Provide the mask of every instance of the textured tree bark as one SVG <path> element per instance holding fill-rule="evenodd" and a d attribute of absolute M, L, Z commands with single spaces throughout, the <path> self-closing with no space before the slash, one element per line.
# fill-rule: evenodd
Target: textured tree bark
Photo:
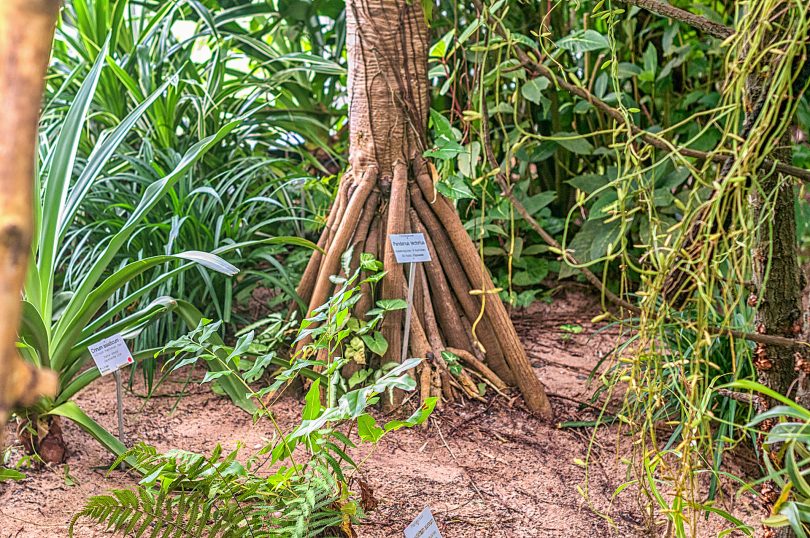
<path fill-rule="evenodd" d="M 32 193 L 37 126 L 44 85 L 44 77 L 50 55 L 55 22 L 59 7 L 59 0 L 1 0 L 0 5 L 0 102 L 3 112 L 0 116 L 0 177 L 0 308 L 3 312 L 0 322 L 0 437 L 3 431 L 2 426 L 15 406 L 33 404 L 42 394 L 55 394 L 57 381 L 54 375 L 36 369 L 21 359 L 16 350 L 17 333 L 21 312 L 21 294 L 26 272 L 33 229 L 32 214 Z"/>
<path fill-rule="evenodd" d="M 758 230 L 753 255 L 753 279 L 755 293 L 748 302 L 756 307 L 756 333 L 794 339 L 806 332 L 802 312 L 802 294 L 805 282 L 800 268 L 795 215 L 795 188 L 791 178 L 775 171 L 760 178 L 759 187 L 752 189 L 752 209 L 756 222 L 763 223 Z M 789 347 L 757 343 L 754 362 L 759 381 L 780 394 L 792 396 L 802 405 L 809 405 L 807 376 L 810 372 L 810 363 L 807 350 L 800 346 Z M 804 56 L 794 58 L 792 67 L 795 74 L 791 87 L 792 95 L 786 96 L 775 105 L 768 103 L 770 66 L 766 63 L 759 72 L 751 74 L 746 81 L 748 107 L 745 122 L 752 124 L 766 106 L 775 106 L 778 126 L 791 125 L 795 108 L 791 105 L 801 98 L 806 89 L 810 75 L 810 43 L 806 43 Z M 789 161 L 791 157 L 789 133 L 784 131 L 773 154 L 776 159 Z M 789 16 L 786 9 L 775 10 L 776 19 Z M 781 38 L 775 25 L 771 38 L 775 41 Z M 760 406 L 769 406 L 768 399 L 760 399 Z M 781 135 L 766 133 L 765 137 Z"/>
<path fill-rule="evenodd" d="M 798 258 L 794 207 L 795 197 L 793 182 L 784 176 L 775 173 L 761 183 L 765 194 L 775 193 L 771 216 L 771 229 L 760 230 L 753 254 L 754 265 L 753 280 L 756 289 L 757 305 L 755 324 L 758 333 L 794 338 L 802 334 L 802 278 Z M 759 382 L 780 394 L 791 395 L 791 388 L 797 402 L 806 406 L 808 402 L 807 375 L 810 371 L 805 351 L 795 348 L 757 343 L 755 350 L 754 364 Z M 789 538 L 795 536 L 790 527 L 775 529 L 766 529 L 764 536 L 771 538 Z M 769 505 L 776 502 L 777 490 L 767 481 L 762 487 L 761 492 Z M 752 198 L 752 208 L 757 219 L 761 218 L 764 204 L 761 196 L 756 192 Z M 757 398 L 756 403 L 759 412 L 764 412 L 775 403 L 769 398 Z M 766 432 L 773 424 L 767 420 L 762 426 Z"/>
<path fill-rule="evenodd" d="M 796 191 L 790 177 L 775 172 L 761 180 L 761 191 L 754 189 L 751 208 L 757 221 L 770 223 L 768 228 L 760 229 L 753 255 L 754 265 L 753 277 L 757 310 L 755 322 L 757 333 L 794 339 L 802 335 L 806 338 L 810 329 L 805 324 L 802 313 L 802 296 L 805 280 L 800 267 L 796 230 L 795 205 Z M 782 394 L 792 396 L 801 405 L 810 407 L 810 353 L 802 346 L 789 347 L 759 343 L 756 348 L 754 363 L 760 383 Z M 800 99 L 806 88 L 810 74 L 810 43 L 807 43 L 801 65 L 794 65 L 797 75 L 792 88 L 794 100 Z M 763 95 L 768 91 L 764 77 L 749 77 L 748 88 L 752 101 L 764 101 Z M 782 136 L 779 148 L 774 152 L 777 159 L 787 161 L 791 157 L 789 133 Z M 780 110 L 783 124 L 790 124 L 793 118 Z M 774 198 L 769 208 L 764 202 L 763 195 Z M 791 109 L 787 104 L 791 99 L 784 99 L 781 105 L 781 109 Z M 760 399 L 760 406 L 770 405 L 767 399 Z M 763 212 L 770 208 L 770 213 Z"/>
<path fill-rule="evenodd" d="M 773 174 L 762 182 L 762 188 L 765 194 L 775 193 L 770 220 L 771 228 L 760 230 L 754 252 L 754 282 L 757 299 L 756 328 L 759 333 L 794 338 L 802 334 L 802 278 L 798 258 L 794 205 L 795 197 L 793 182 L 779 174 Z M 781 394 L 788 394 L 797 377 L 797 354 L 801 357 L 799 348 L 760 344 L 756 346 L 754 363 L 760 382 Z M 753 209 L 757 218 L 762 217 L 763 203 L 760 193 L 753 195 Z M 806 389 L 799 384 L 794 393 L 806 400 Z M 804 361 L 805 370 L 810 364 Z"/>
<path fill-rule="evenodd" d="M 755 327 L 757 333 L 793 339 L 807 333 L 803 326 L 802 297 L 804 281 L 800 266 L 796 232 L 794 183 L 790 178 L 776 171 L 759 178 L 759 188 L 752 189 L 752 210 L 756 222 L 760 223 L 753 252 L 752 279 L 756 290 L 748 303 L 756 306 Z M 805 406 L 809 405 L 808 378 L 810 371 L 810 353 L 802 346 L 788 347 L 758 343 L 755 348 L 754 365 L 759 382 L 780 394 L 788 396 Z M 759 71 L 751 74 L 746 81 L 748 104 L 745 123 L 752 123 L 767 105 L 766 99 L 771 91 L 769 87 L 770 66 L 766 63 Z M 808 42 L 803 58 L 795 58 L 793 66 L 796 76 L 792 84 L 792 95 L 783 97 L 776 107 L 778 125 L 789 125 L 793 119 L 789 111 L 793 110 L 791 101 L 800 99 L 807 86 L 809 65 L 807 55 L 810 50 Z M 773 152 L 776 159 L 789 162 L 791 156 L 789 135 L 786 131 L 780 138 L 777 150 Z M 781 40 L 779 19 L 788 17 L 789 5 L 775 9 L 770 40 Z M 769 482 L 764 482 L 760 491 L 768 504 L 773 505 L 778 501 L 778 489 Z M 789 527 L 764 529 L 763 536 L 770 538 L 788 538 L 795 535 Z M 757 398 L 756 403 L 759 412 L 764 412 L 776 403 L 769 398 Z M 773 421 L 765 421 L 761 426 L 763 431 L 769 431 Z M 779 461 L 779 456 L 772 452 L 771 461 Z"/>
<path fill-rule="evenodd" d="M 532 413 L 551 419 L 552 411 L 543 387 L 535 375 L 490 278 L 451 203 L 434 190 L 428 164 L 422 157 L 426 144 L 430 84 L 427 77 L 428 29 L 420 2 L 408 0 L 347 0 L 347 45 L 349 68 L 350 167 L 343 177 L 330 222 L 334 229 L 320 236 L 326 255 L 313 254 L 297 291 L 312 310 L 325 302 L 334 288 L 329 277 L 337 273 L 340 257 L 350 244 L 383 260 L 387 273 L 381 285 L 381 299 L 405 299 L 406 283 L 403 267 L 396 262 L 388 234 L 427 231 L 435 259 L 418 272 L 422 277 L 415 303 L 420 309 L 412 318 L 409 355 L 428 359 L 419 376 L 421 397 L 440 394 L 447 400 L 462 395 L 478 399 L 477 389 L 468 372 L 453 377 L 441 355 L 448 347 L 462 351 L 460 361 L 499 388 L 506 383 L 516 383 Z M 382 362 L 400 362 L 403 314 L 395 311 L 385 318 L 382 329 L 389 345 Z M 361 319 L 372 305 L 366 298 L 354 310 Z M 403 396 L 400 392 L 388 404 L 398 406 Z"/>

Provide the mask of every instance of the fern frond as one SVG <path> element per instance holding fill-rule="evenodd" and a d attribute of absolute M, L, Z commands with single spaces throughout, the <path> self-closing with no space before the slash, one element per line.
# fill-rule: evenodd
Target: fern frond
<path fill-rule="evenodd" d="M 145 445 L 129 451 L 148 473 L 140 485 L 132 489 L 113 490 L 110 494 L 92 497 L 81 511 L 73 517 L 69 528 L 70 536 L 79 520 L 88 520 L 118 535 L 157 538 L 323 538 L 330 536 L 344 536 L 341 527 L 356 510 L 353 504 L 345 502 L 341 482 L 332 475 L 330 462 L 324 458 L 313 458 L 307 471 L 302 475 L 282 473 L 283 481 L 277 477 L 265 479 L 249 473 L 236 459 L 236 451 L 224 456 L 218 447 L 210 457 L 190 452 L 174 450 L 161 455 Z M 344 510 L 349 504 L 353 510 Z"/>
<path fill-rule="evenodd" d="M 172 497 L 163 492 L 155 497 L 141 487 L 136 490 L 115 490 L 111 494 L 91 497 L 83 509 L 72 518 L 69 528 L 69 535 L 73 537 L 76 524 L 84 517 L 99 525 L 104 525 L 107 531 L 118 534 L 134 536 L 140 538 L 152 527 L 152 536 L 156 536 L 158 529 L 163 537 L 194 538 L 202 534 L 191 532 L 185 521 L 199 518 L 199 505 L 196 506 L 197 513 L 185 511 L 188 502 L 186 497 Z"/>

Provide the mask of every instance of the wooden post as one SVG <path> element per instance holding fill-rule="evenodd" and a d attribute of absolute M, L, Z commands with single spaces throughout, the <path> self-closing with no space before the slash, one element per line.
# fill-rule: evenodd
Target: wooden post
<path fill-rule="evenodd" d="M 0 108 L 4 111 L 0 115 L 0 200 L 0 342 L 0 425 L 4 424 L 14 406 L 33 404 L 42 394 L 55 394 L 57 386 L 56 375 L 38 370 L 21 359 L 16 350 L 17 333 L 21 314 L 21 294 L 28 264 L 33 226 L 32 219 L 35 149 L 39 115 L 44 87 L 44 78 L 50 56 L 55 23 L 59 8 L 60 0 L 1 0 L 0 5 Z"/>

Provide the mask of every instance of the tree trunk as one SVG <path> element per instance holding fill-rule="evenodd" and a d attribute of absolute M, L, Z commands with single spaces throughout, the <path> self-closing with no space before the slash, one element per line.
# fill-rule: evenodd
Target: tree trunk
<path fill-rule="evenodd" d="M 795 195 L 793 183 L 789 178 L 775 173 L 761 183 L 765 195 L 775 195 L 770 219 L 771 229 L 760 229 L 753 255 L 754 263 L 754 280 L 757 298 L 756 329 L 758 333 L 794 338 L 802 333 L 802 278 L 798 258 L 795 215 Z M 792 392 L 798 397 L 806 394 L 801 386 L 792 386 L 797 379 L 796 356 L 798 349 L 784 346 L 768 346 L 760 343 L 756 346 L 754 363 L 760 383 L 782 394 L 788 395 L 791 388 L 797 389 Z M 763 202 L 760 193 L 753 195 L 753 210 L 758 221 L 762 216 Z M 808 401 L 799 402 L 806 405 Z"/>
<path fill-rule="evenodd" d="M 35 145 L 39 114 L 44 86 L 44 77 L 50 55 L 55 22 L 59 7 L 59 0 L 1 0 L 0 5 L 0 103 L 4 112 L 0 116 L 0 180 L 0 308 L 4 314 L 0 318 L 0 438 L 11 410 L 18 405 L 33 404 L 41 394 L 54 394 L 56 390 L 56 376 L 37 370 L 20 358 L 16 350 L 17 332 L 21 314 L 21 293 L 26 273 L 33 227 L 32 218 L 32 192 L 35 156 Z"/>
<path fill-rule="evenodd" d="M 441 392 L 447 400 L 460 393 L 476 399 L 475 384 L 466 372 L 456 379 L 450 375 L 440 353 L 450 347 L 464 351 L 460 360 L 478 355 L 484 359 L 493 384 L 516 383 L 531 411 L 547 419 L 553 414 L 544 390 L 529 363 L 510 320 L 487 271 L 452 204 L 434 190 L 433 166 L 424 159 L 429 108 L 429 86 L 427 74 L 428 29 L 420 2 L 408 0 L 347 0 L 347 41 L 349 72 L 350 167 L 343 178 L 327 224 L 319 243 L 327 253 L 313 255 L 297 291 L 312 310 L 326 301 L 334 288 L 329 277 L 338 273 L 341 255 L 350 245 L 381 258 L 387 274 L 382 283 L 382 299 L 405 298 L 406 282 L 402 265 L 397 264 L 387 235 L 423 231 L 435 256 L 419 273 L 427 282 L 416 281 L 417 308 L 412 317 L 409 355 L 427 359 L 419 376 L 422 397 Z M 404 316 L 401 311 L 388 314 L 381 329 L 389 345 L 383 362 L 400 362 Z M 367 299 L 359 304 L 355 314 L 362 318 L 371 304 Z M 396 393 L 392 405 L 398 404 L 403 396 Z"/>
<path fill-rule="evenodd" d="M 802 314 L 802 296 L 805 280 L 800 268 L 795 215 L 796 192 L 792 178 L 774 171 L 761 179 L 760 189 L 752 189 L 752 209 L 756 222 L 768 224 L 759 229 L 753 253 L 753 279 L 757 309 L 755 323 L 757 333 L 794 338 L 807 333 Z M 791 396 L 802 405 L 810 407 L 810 391 L 807 386 L 810 372 L 810 353 L 803 347 L 773 346 L 757 344 L 754 361 L 759 382 L 781 394 Z M 792 67 L 796 75 L 792 85 L 792 95 L 778 104 L 778 116 L 780 125 L 791 125 L 794 107 L 790 105 L 802 98 L 810 76 L 810 43 L 807 43 L 803 57 L 797 58 Z M 762 106 L 768 93 L 767 78 L 771 74 L 749 76 L 747 82 L 747 91 L 755 109 Z M 785 131 L 773 156 L 781 162 L 791 162 L 790 134 Z M 762 398 L 761 407 L 768 406 L 771 402 Z M 755 111 L 747 114 L 746 121 L 750 120 Z"/>
<path fill-rule="evenodd" d="M 795 339 L 804 333 L 802 310 L 802 297 L 804 281 L 799 262 L 795 214 L 795 190 L 792 178 L 771 170 L 760 177 L 759 188 L 752 189 L 752 209 L 755 223 L 759 223 L 753 254 L 752 278 L 755 290 L 748 303 L 756 306 L 755 326 L 757 333 Z M 774 90 L 768 86 L 774 66 L 767 64 L 747 77 L 746 84 L 748 103 L 745 121 L 752 124 L 765 106 L 775 107 L 777 120 L 771 130 L 764 133 L 766 138 L 772 134 L 780 143 L 772 156 L 782 162 L 790 162 L 791 156 L 789 133 L 785 131 L 780 136 L 776 130 L 792 123 L 795 105 L 806 89 L 809 73 L 807 56 L 810 51 L 810 42 L 804 46 L 804 54 L 794 59 L 792 66 L 793 80 L 790 93 L 774 105 L 766 99 Z M 807 377 L 810 372 L 809 353 L 804 347 L 768 345 L 757 343 L 753 362 L 759 382 L 780 394 L 791 397 L 800 404 L 806 406 L 810 403 Z M 769 32 L 768 38 L 775 43 L 784 38 L 794 39 L 794 34 L 782 29 L 779 23 L 790 19 L 790 9 L 787 5 L 773 8 L 771 23 L 774 30 Z M 761 485 L 761 493 L 768 504 L 773 505 L 778 501 L 778 491 L 769 481 Z M 767 529 L 764 535 L 770 538 L 788 538 L 795 535 L 789 526 L 775 529 Z M 760 414 L 775 404 L 771 398 L 758 398 L 756 403 Z M 769 431 L 774 422 L 766 420 L 762 425 L 763 431 Z M 779 457 L 772 452 L 770 461 L 779 461 Z M 759 54 L 760 50 L 750 52 Z M 761 446 L 763 451 L 769 448 Z"/>
<path fill-rule="evenodd" d="M 774 172 L 760 184 L 765 195 L 775 195 L 772 204 L 770 218 L 771 228 L 760 229 L 753 254 L 753 281 L 756 289 L 757 305 L 755 324 L 757 333 L 795 338 L 802 333 L 802 298 L 803 280 L 798 259 L 795 214 L 795 195 L 793 182 L 790 178 Z M 808 405 L 807 375 L 809 364 L 806 350 L 784 346 L 773 346 L 757 343 L 755 351 L 754 364 L 759 382 L 780 394 L 791 396 L 791 388 L 794 399 L 802 405 Z M 755 190 L 751 200 L 756 222 L 762 217 L 766 205 L 760 193 Z M 774 538 L 788 538 L 795 535 L 789 527 L 768 530 L 767 536 Z M 768 502 L 772 504 L 777 500 L 777 490 L 769 483 L 765 483 L 762 492 Z M 757 411 L 764 412 L 775 403 L 769 398 L 759 398 Z M 768 431 L 773 424 L 768 420 L 763 426 L 763 430 Z M 781 162 L 785 155 L 778 155 Z M 804 364 L 804 369 L 799 368 L 799 364 Z"/>

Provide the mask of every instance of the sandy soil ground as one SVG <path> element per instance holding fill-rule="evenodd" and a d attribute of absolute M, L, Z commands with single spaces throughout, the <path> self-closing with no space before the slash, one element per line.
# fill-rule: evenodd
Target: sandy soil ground
<path fill-rule="evenodd" d="M 426 505 L 432 509 L 444 538 L 485 537 L 544 537 L 661 536 L 664 530 L 647 526 L 631 487 L 614 498 L 615 490 L 626 481 L 627 469 L 620 461 L 629 441 L 618 440 L 616 431 L 607 427 L 595 435 L 587 483 L 585 470 L 574 461 L 585 457 L 593 437 L 590 429 L 561 429 L 529 417 L 519 400 L 500 397 L 487 402 L 445 407 L 426 428 L 398 433 L 383 440 L 369 458 L 362 471 L 380 504 L 356 530 L 361 538 L 402 537 L 404 528 Z M 548 386 L 558 420 L 590 420 L 595 412 L 580 405 L 591 393 L 586 377 L 599 359 L 615 345 L 618 334 L 593 326 L 589 320 L 599 312 L 594 299 L 576 290 L 558 294 L 552 304 L 539 303 L 513 317 L 539 378 Z M 71 450 L 66 465 L 30 472 L 25 480 L 0 486 L 0 538 L 66 537 L 68 521 L 88 496 L 134 483 L 135 478 L 120 472 L 105 473 L 112 458 L 72 424 L 64 425 L 65 435 Z M 190 394 L 179 400 L 170 394 L 145 400 L 130 392 L 125 395 L 127 438 L 148 442 L 162 449 L 177 448 L 209 452 L 216 443 L 232 449 L 241 441 L 248 450 L 273 435 L 264 424 L 252 425 L 250 418 L 204 387 L 194 386 Z M 109 376 L 80 394 L 77 401 L 90 415 L 115 431 L 114 382 Z M 720 503 L 748 522 L 755 522 L 764 514 L 748 496 L 735 498 L 733 488 Z M 299 401 L 288 397 L 275 408 L 282 425 L 294 424 L 302 409 Z M 723 527 L 712 517 L 701 526 L 699 536 L 716 536 Z M 81 525 L 75 535 L 82 537 L 106 536 L 102 531 Z M 584 331 L 570 336 L 559 328 L 561 324 L 580 324 Z M 587 498 L 577 491 L 587 486 Z"/>

